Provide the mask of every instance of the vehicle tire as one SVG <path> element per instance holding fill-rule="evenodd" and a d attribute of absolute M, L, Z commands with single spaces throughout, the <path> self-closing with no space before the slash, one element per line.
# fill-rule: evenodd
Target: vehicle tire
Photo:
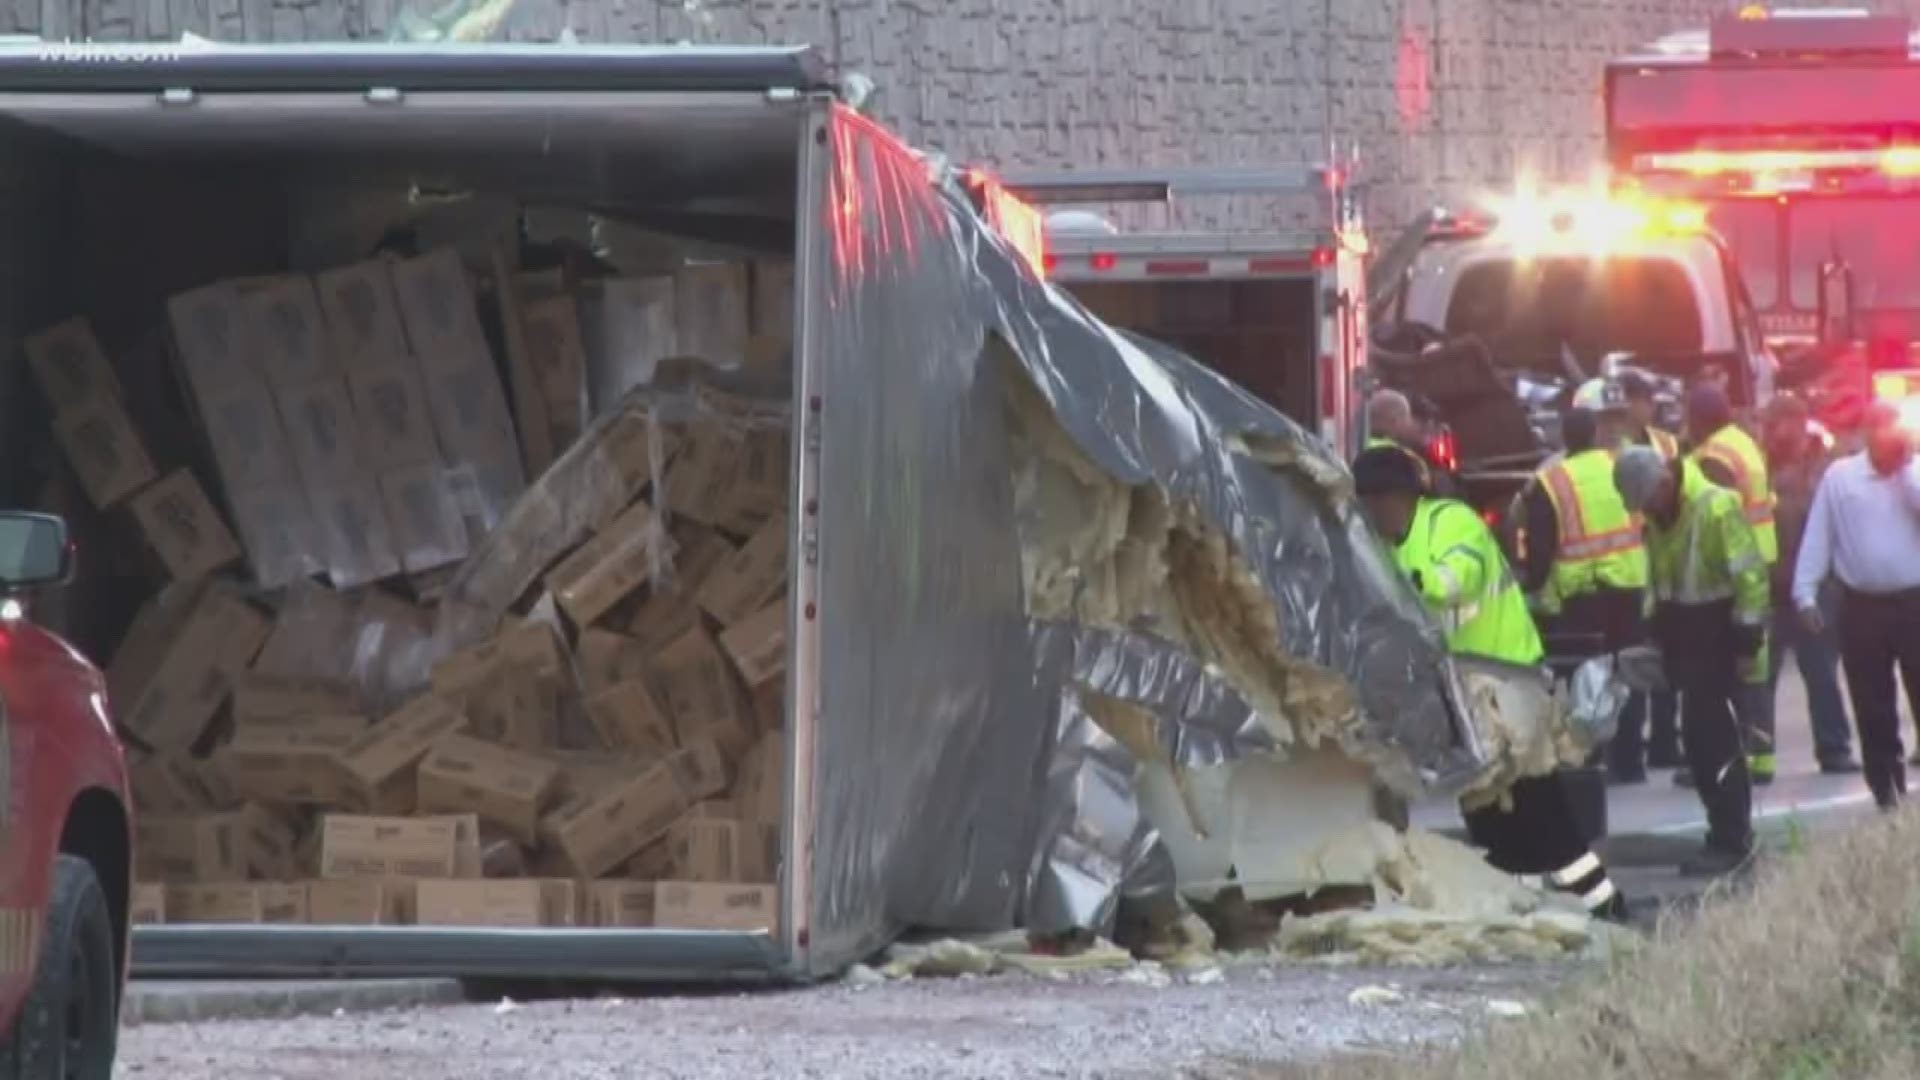
<path fill-rule="evenodd" d="M 117 1045 L 118 1019 L 118 985 L 112 920 L 106 897 L 89 863 L 64 855 L 57 858 L 36 976 L 10 1039 L 0 1050 L 0 1080 L 111 1080 Z"/>

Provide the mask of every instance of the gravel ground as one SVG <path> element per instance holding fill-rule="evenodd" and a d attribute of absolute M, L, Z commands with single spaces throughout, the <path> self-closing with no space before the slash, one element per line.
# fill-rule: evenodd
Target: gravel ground
<path fill-rule="evenodd" d="M 340 1080 L 524 1080 L 594 1080 L 641 1076 L 683 1080 L 975 1078 L 979 1079 L 1205 1077 L 1236 1072 L 1236 1064 L 1307 1060 L 1346 1051 L 1449 1039 L 1519 1003 L 1530 1003 L 1568 974 L 1566 967 L 1529 965 L 1441 971 L 1265 968 L 1208 973 L 1190 981 L 1145 969 L 1058 982 L 1019 976 L 700 997 L 610 998 L 515 1005 L 469 1005 L 307 1020 L 148 1025 L 124 1031 L 119 1080 Z"/>

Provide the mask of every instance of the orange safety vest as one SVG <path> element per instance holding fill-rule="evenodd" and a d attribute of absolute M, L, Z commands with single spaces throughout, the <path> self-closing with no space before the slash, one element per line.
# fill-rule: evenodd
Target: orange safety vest
<path fill-rule="evenodd" d="M 1672 460 L 1679 456 L 1679 444 L 1677 438 L 1671 433 L 1656 427 L 1648 427 L 1645 432 L 1650 447 L 1655 450 L 1668 460 Z"/>
<path fill-rule="evenodd" d="M 1770 565 L 1777 561 L 1778 553 L 1773 494 L 1764 455 L 1753 438 L 1737 425 L 1727 424 L 1707 438 L 1695 452 L 1697 458 L 1714 461 L 1727 470 L 1734 480 L 1733 489 L 1740 498 L 1745 518 L 1754 529 L 1763 558 Z"/>

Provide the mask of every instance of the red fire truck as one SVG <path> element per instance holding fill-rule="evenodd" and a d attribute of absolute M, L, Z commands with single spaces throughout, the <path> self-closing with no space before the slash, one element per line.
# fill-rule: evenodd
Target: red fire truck
<path fill-rule="evenodd" d="M 1708 29 L 1672 34 L 1608 65 L 1605 78 L 1607 149 L 1616 183 L 1647 194 L 1694 201 L 1737 259 L 1765 335 L 1817 380 L 1842 425 L 1871 392 L 1903 394 L 1920 357 L 1920 159 L 1920 47 L 1908 18 L 1847 10 L 1788 11 L 1751 6 L 1713 20 Z"/>

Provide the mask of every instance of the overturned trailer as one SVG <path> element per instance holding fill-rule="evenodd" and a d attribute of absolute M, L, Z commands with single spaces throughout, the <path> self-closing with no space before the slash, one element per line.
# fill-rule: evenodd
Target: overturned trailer
<path fill-rule="evenodd" d="M 212 267 L 229 229 L 287 218 L 291 192 L 314 181 L 373 192 L 480 193 L 591 215 L 603 230 L 643 230 L 676 267 L 718 248 L 791 264 L 791 345 L 726 360 L 762 412 L 793 426 L 778 486 L 785 491 L 784 693 L 765 726 L 779 729 L 777 902 L 762 926 L 729 930 L 541 925 L 325 925 L 207 920 L 140 926 L 133 964 L 146 975 L 342 974 L 713 979 L 820 977 L 866 955 L 905 928 L 1106 928 L 1120 896 L 1170 887 L 1173 871 L 1134 788 L 1143 756 L 1175 766 L 1216 764 L 1251 754 L 1337 753 L 1404 794 L 1468 782 L 1486 764 L 1438 638 L 1351 508 L 1340 461 L 1291 422 L 1186 356 L 1113 332 L 1052 286 L 974 211 L 962 186 L 879 125 L 836 103 L 827 67 L 808 49 L 188 47 L 0 50 L 0 132 L 13 168 L 5 208 L 14 265 L 56 268 L 10 279 L 6 303 L 15 331 L 148 308 L 212 275 L 304 269 L 273 242 Z M 499 599 L 606 523 L 578 501 L 612 483 L 616 509 L 645 493 L 666 514 L 681 495 L 606 458 L 623 427 L 644 429 L 699 392 L 604 368 L 587 373 L 596 420 L 488 524 L 440 595 L 431 640 L 396 679 L 402 693 L 426 682 L 426 662 L 479 642 L 524 615 L 548 619 L 571 640 L 588 626 Z M 299 583 L 266 584 L 255 566 L 228 572 L 258 610 L 290 617 Z M 200 196 L 129 220 L 121 200 L 144 190 Z M 46 440 L 20 395 L 11 396 L 16 441 Z M 65 615 L 78 623 L 105 590 L 82 583 Z M 149 390 L 122 371 L 129 408 Z M 117 241 L 75 250 L 69 234 Z"/>

